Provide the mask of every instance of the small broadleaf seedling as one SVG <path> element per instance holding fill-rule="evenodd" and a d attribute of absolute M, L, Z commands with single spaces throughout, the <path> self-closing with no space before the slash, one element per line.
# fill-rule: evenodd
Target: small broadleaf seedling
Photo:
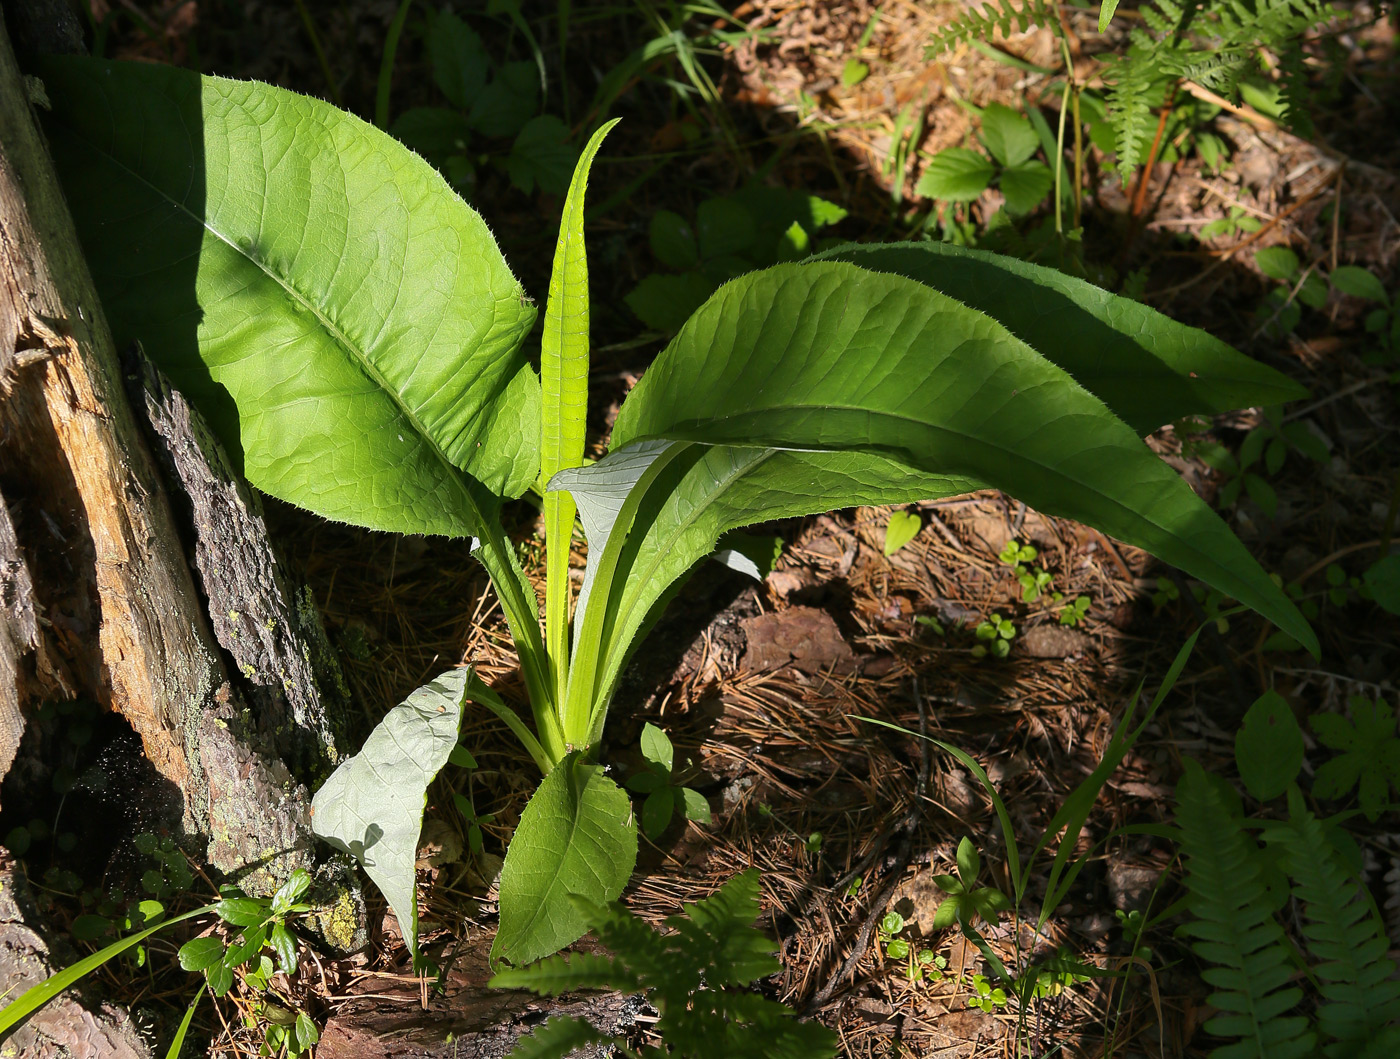
<path fill-rule="evenodd" d="M 678 807 L 685 819 L 704 824 L 710 823 L 711 815 L 708 801 L 697 790 L 673 784 L 672 778 L 674 752 L 671 742 L 663 731 L 648 722 L 644 725 L 641 738 L 641 750 L 647 766 L 626 782 L 627 789 L 645 796 L 640 817 L 643 834 L 655 841 L 665 831 Z"/>
<path fill-rule="evenodd" d="M 589 923 L 571 894 L 602 906 L 618 896 L 635 863 L 636 827 L 631 802 L 595 759 L 622 669 L 679 584 L 735 528 L 857 505 L 899 505 L 999 487 L 1048 515 L 1077 519 L 1144 549 L 1260 613 L 1316 652 L 1313 630 L 1222 521 L 1141 440 L 1147 432 L 1184 416 L 1294 400 L 1306 392 L 1282 375 L 1145 307 L 1040 266 L 933 243 L 838 247 L 725 281 L 685 322 L 621 407 L 605 458 L 584 467 L 589 302 L 583 202 L 588 173 L 609 123 L 587 141 L 565 198 L 536 372 L 524 347 L 536 312 L 484 222 L 427 163 L 383 132 L 328 104 L 283 90 L 169 67 L 53 57 L 39 67 L 49 99 L 48 136 L 94 279 L 119 346 L 137 341 L 202 413 L 254 487 L 327 518 L 388 531 L 475 538 L 518 653 L 533 726 L 467 669 L 450 673 L 410 696 L 383 721 L 425 751 L 411 768 L 366 770 L 365 761 L 391 758 L 378 734 L 333 775 L 314 800 L 316 833 L 356 853 L 390 899 L 416 959 L 413 844 L 421 825 L 426 780 L 449 760 L 465 699 L 494 712 L 520 740 L 545 778 L 521 816 L 502 869 L 493 959 L 526 964 L 579 938 Z M 502 503 L 534 487 L 545 493 L 546 598 L 543 610 L 501 520 Z M 576 601 L 567 573 L 576 507 L 589 545 L 588 569 Z M 743 558 L 721 548 L 716 557 L 747 570 Z"/>

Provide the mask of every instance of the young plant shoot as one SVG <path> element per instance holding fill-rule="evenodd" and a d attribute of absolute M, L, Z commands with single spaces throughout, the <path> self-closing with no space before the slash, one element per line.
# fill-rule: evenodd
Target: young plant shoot
<path fill-rule="evenodd" d="M 855 505 L 901 504 L 998 487 L 1045 513 L 1079 520 L 1146 550 L 1254 610 L 1315 651 L 1313 631 L 1225 525 L 1142 441 L 1143 434 L 1179 417 L 1298 399 L 1299 386 L 1199 331 L 1047 268 L 932 243 L 846 247 L 730 280 L 691 316 L 624 403 L 605 459 L 583 466 L 589 299 L 583 228 L 586 177 L 610 122 L 589 139 L 568 191 L 553 264 L 537 374 L 524 347 L 536 313 L 485 224 L 427 163 L 384 133 L 331 105 L 269 86 L 149 65 L 55 58 L 44 65 L 52 146 L 118 344 L 137 341 L 201 410 L 254 487 L 327 518 L 388 531 L 476 538 L 519 654 L 533 727 L 469 669 L 450 670 L 391 710 L 358 756 L 343 763 L 314 799 L 316 833 L 358 857 L 391 902 L 416 956 L 413 859 L 428 785 L 456 745 L 464 702 L 491 709 L 518 736 L 543 775 L 504 858 L 494 959 L 521 966 L 571 944 L 589 925 L 573 894 L 598 907 L 616 899 L 633 870 L 637 839 L 631 801 L 595 759 L 614 692 L 629 657 L 687 574 L 736 528 Z M 543 612 L 499 517 L 502 503 L 539 484 L 545 496 L 547 586 Z M 576 514 L 588 538 L 589 566 L 576 602 L 566 575 Z"/>

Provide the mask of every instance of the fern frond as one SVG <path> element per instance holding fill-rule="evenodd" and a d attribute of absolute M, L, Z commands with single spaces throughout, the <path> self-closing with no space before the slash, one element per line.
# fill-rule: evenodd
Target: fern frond
<path fill-rule="evenodd" d="M 1303 1017 L 1285 1015 L 1301 1000 L 1302 990 L 1287 986 L 1291 973 L 1283 931 L 1274 919 L 1264 878 L 1264 860 L 1258 844 L 1247 835 L 1222 783 L 1207 776 L 1199 764 L 1189 759 L 1176 793 L 1177 815 L 1186 867 L 1187 907 L 1193 919 L 1182 929 L 1196 939 L 1191 948 L 1211 966 L 1202 973 L 1203 979 L 1217 990 L 1208 1001 L 1223 1013 L 1207 1022 L 1204 1029 L 1215 1035 L 1240 1039 L 1212 1053 L 1221 1059 L 1300 1059 L 1312 1050 L 1315 1038 Z"/>
<path fill-rule="evenodd" d="M 1295 44 L 1280 50 L 1280 82 L 1285 105 L 1284 118 L 1290 128 L 1303 137 L 1311 137 L 1315 132 L 1308 109 L 1309 93 L 1308 72 L 1304 62 L 1301 48 Z"/>
<path fill-rule="evenodd" d="M 1111 85 L 1107 100 L 1108 119 L 1113 131 L 1119 169 L 1125 180 L 1142 163 L 1154 129 L 1149 98 L 1154 83 L 1162 77 L 1161 69 L 1151 56 L 1142 54 L 1135 45 L 1125 57 L 1110 65 L 1104 72 L 1105 80 Z"/>
<path fill-rule="evenodd" d="M 980 10 L 969 8 L 951 22 L 937 30 L 925 52 L 925 59 L 935 59 L 959 45 L 977 40 L 990 40 L 997 30 L 1008 37 L 1014 30 L 1024 31 L 1033 26 L 1048 26 L 1056 35 L 1061 32 L 1058 16 L 1052 5 L 1045 0 L 1019 0 L 1019 5 L 1012 0 L 989 0 Z"/>
<path fill-rule="evenodd" d="M 1321 822 L 1302 805 L 1301 797 L 1290 791 L 1291 826 L 1286 840 L 1289 872 L 1294 880 L 1294 894 L 1304 905 L 1303 933 L 1324 1000 L 1318 1011 L 1319 1028 L 1330 1040 L 1323 1050 L 1332 1059 L 1350 1059 L 1386 1027 L 1400 1020 L 1400 981 L 1392 980 L 1394 963 L 1384 957 L 1390 945 L 1375 909 L 1345 869 Z"/>

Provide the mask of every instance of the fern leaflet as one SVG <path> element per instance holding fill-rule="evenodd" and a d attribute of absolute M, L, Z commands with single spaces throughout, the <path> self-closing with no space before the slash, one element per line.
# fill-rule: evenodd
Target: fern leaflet
<path fill-rule="evenodd" d="M 1197 955 L 1211 965 L 1202 974 L 1203 979 L 1217 990 L 1209 1000 L 1222 1013 L 1205 1024 L 1208 1033 L 1239 1039 L 1214 1051 L 1216 1059 L 1298 1059 L 1311 1053 L 1316 1039 L 1302 1016 L 1284 1016 L 1298 1004 L 1303 991 L 1286 985 L 1290 977 L 1289 954 L 1282 930 L 1274 918 L 1263 876 L 1263 856 L 1256 842 L 1245 833 L 1238 812 L 1229 800 L 1233 793 L 1189 758 L 1176 792 L 1177 816 L 1186 863 L 1187 907 L 1193 918 L 1183 929 L 1196 939 L 1192 946 Z"/>
<path fill-rule="evenodd" d="M 1356 882 L 1351 879 L 1326 835 L 1323 824 L 1306 809 L 1296 788 L 1289 793 L 1291 824 L 1286 838 L 1289 872 L 1294 880 L 1294 894 L 1304 905 L 1303 932 L 1319 983 L 1323 1001 L 1318 1011 L 1319 1028 L 1330 1040 L 1323 1050 L 1332 1059 L 1348 1059 L 1361 1053 L 1366 1043 L 1400 1019 L 1400 981 L 1393 980 L 1394 963 L 1384 957 L 1390 945 L 1379 916 Z"/>

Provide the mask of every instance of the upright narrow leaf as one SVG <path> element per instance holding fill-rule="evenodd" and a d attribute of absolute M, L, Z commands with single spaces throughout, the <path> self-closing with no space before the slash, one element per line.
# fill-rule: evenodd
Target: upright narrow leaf
<path fill-rule="evenodd" d="M 61 177 L 99 292 L 119 345 L 136 339 L 201 410 L 257 488 L 332 519 L 401 532 L 480 535 L 492 494 L 519 495 L 537 476 L 539 386 L 520 348 L 535 314 L 482 219 L 462 202 L 428 164 L 380 130 L 323 102 L 263 84 L 204 76 L 174 67 L 52 57 L 40 67 L 53 108 L 47 124 Z"/>
<path fill-rule="evenodd" d="M 313 830 L 321 838 L 357 858 L 388 901 L 397 918 L 409 951 L 417 958 L 417 918 L 414 865 L 428 786 L 448 760 L 457 741 L 471 669 L 453 669 L 412 693 L 406 701 L 390 710 L 370 735 L 360 753 L 342 763 L 313 798 Z"/>
<path fill-rule="evenodd" d="M 589 300 L 588 271 L 583 227 L 585 191 L 590 168 L 604 137 L 620 119 L 614 119 L 596 130 L 578 161 L 564 207 L 554 258 L 542 340 L 541 375 L 543 406 L 541 421 L 541 485 L 545 487 L 558 471 L 581 465 L 583 457 L 589 363 Z M 546 643 L 557 702 L 562 704 L 567 682 L 570 587 L 568 568 L 576 506 L 568 492 L 546 492 L 543 507 L 547 547 Z"/>
<path fill-rule="evenodd" d="M 492 960 L 507 959 L 518 966 L 550 954 L 583 936 L 590 924 L 570 898 L 571 893 L 599 905 L 615 900 L 630 877 L 636 856 L 636 826 L 627 795 L 597 765 L 584 762 L 576 752 L 565 760 L 546 777 L 527 805 L 507 853 L 500 877 L 500 922 L 491 953 Z"/>

